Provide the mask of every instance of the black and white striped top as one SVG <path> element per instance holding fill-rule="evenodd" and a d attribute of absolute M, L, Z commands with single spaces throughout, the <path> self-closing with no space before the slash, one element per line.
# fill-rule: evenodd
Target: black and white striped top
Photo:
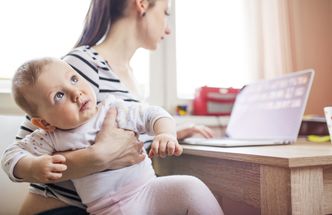
<path fill-rule="evenodd" d="M 107 61 L 100 56 L 94 49 L 89 46 L 81 46 L 73 50 L 62 58 L 90 83 L 97 96 L 97 101 L 98 103 L 104 100 L 107 96 L 111 94 L 118 98 L 131 102 L 139 102 L 138 98 L 131 94 L 112 70 Z M 68 204 L 84 207 L 71 181 L 60 182 L 62 183 L 48 184 L 31 184 L 30 191 L 36 193 L 56 198 L 63 201 Z M 13 172 L 14 167 L 18 160 L 27 154 L 25 151 L 19 150 L 15 147 L 10 146 L 6 150 L 2 158 L 2 166 L 5 171 L 13 181 L 19 181 L 21 180 L 14 177 Z M 25 121 L 22 124 L 16 136 L 16 141 L 19 141 L 27 135 L 34 131 L 37 128 L 30 122 L 30 118 L 27 116 Z"/>

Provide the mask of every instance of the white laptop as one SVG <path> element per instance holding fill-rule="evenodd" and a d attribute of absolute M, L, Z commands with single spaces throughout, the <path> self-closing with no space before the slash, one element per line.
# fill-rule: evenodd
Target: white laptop
<path fill-rule="evenodd" d="M 314 70 L 310 69 L 302 71 L 295 72 L 273 79 L 260 81 L 248 85 L 240 92 L 235 101 L 228 125 L 225 132 L 226 136 L 222 138 L 214 139 L 196 138 L 194 137 L 183 140 L 184 144 L 203 145 L 225 147 L 254 146 L 265 145 L 277 145 L 294 143 L 297 139 L 303 115 L 313 80 Z"/>

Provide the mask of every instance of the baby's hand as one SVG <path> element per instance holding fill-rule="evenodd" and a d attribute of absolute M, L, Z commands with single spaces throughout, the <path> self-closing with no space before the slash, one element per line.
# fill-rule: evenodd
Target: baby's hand
<path fill-rule="evenodd" d="M 66 160 L 64 156 L 62 155 L 56 154 L 58 155 L 44 155 L 34 158 L 34 159 L 31 164 L 30 169 L 33 176 L 36 180 L 42 183 L 48 183 L 61 178 L 62 176 L 62 172 L 64 172 L 67 168 L 68 167 L 64 164 Z"/>
<path fill-rule="evenodd" d="M 162 157 L 171 156 L 173 155 L 177 156 L 181 155 L 183 150 L 181 145 L 178 142 L 176 137 L 172 135 L 168 134 L 159 134 L 154 137 L 153 142 L 151 146 L 151 148 L 149 152 L 149 157 L 158 156 Z"/>

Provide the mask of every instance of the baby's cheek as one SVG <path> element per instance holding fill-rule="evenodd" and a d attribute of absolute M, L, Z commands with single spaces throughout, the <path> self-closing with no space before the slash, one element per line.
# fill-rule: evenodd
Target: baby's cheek
<path fill-rule="evenodd" d="M 58 116 L 60 121 L 62 122 L 63 126 L 67 127 L 75 127 L 79 121 L 79 116 L 78 112 L 73 110 L 74 109 L 63 109 L 60 115 Z"/>

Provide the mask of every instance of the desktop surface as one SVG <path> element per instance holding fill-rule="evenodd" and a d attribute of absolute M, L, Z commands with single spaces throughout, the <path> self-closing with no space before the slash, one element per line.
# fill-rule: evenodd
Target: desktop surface
<path fill-rule="evenodd" d="M 270 164 L 278 166 L 291 167 L 299 167 L 304 165 L 308 166 L 319 165 L 332 165 L 332 144 L 328 142 L 329 143 L 312 143 L 300 138 L 296 143 L 287 145 L 261 146 L 239 147 L 226 148 L 222 147 L 199 146 L 187 145 L 183 145 L 184 150 L 184 154 L 201 156 L 205 156 L 213 158 L 227 158 L 238 161 L 249 161 L 255 163 L 259 163 Z"/>
<path fill-rule="evenodd" d="M 332 214 L 332 178 L 332 143 L 310 143 L 300 138 L 295 144 L 288 145 L 226 148 L 203 146 L 184 145 L 184 154 L 178 157 L 156 158 L 153 160 L 156 173 L 161 176 L 179 174 L 193 175 L 204 181 L 216 196 L 221 205 L 224 197 L 250 206 L 260 211 L 258 214 L 274 214 L 278 215 L 291 214 L 307 215 L 318 214 Z"/>

